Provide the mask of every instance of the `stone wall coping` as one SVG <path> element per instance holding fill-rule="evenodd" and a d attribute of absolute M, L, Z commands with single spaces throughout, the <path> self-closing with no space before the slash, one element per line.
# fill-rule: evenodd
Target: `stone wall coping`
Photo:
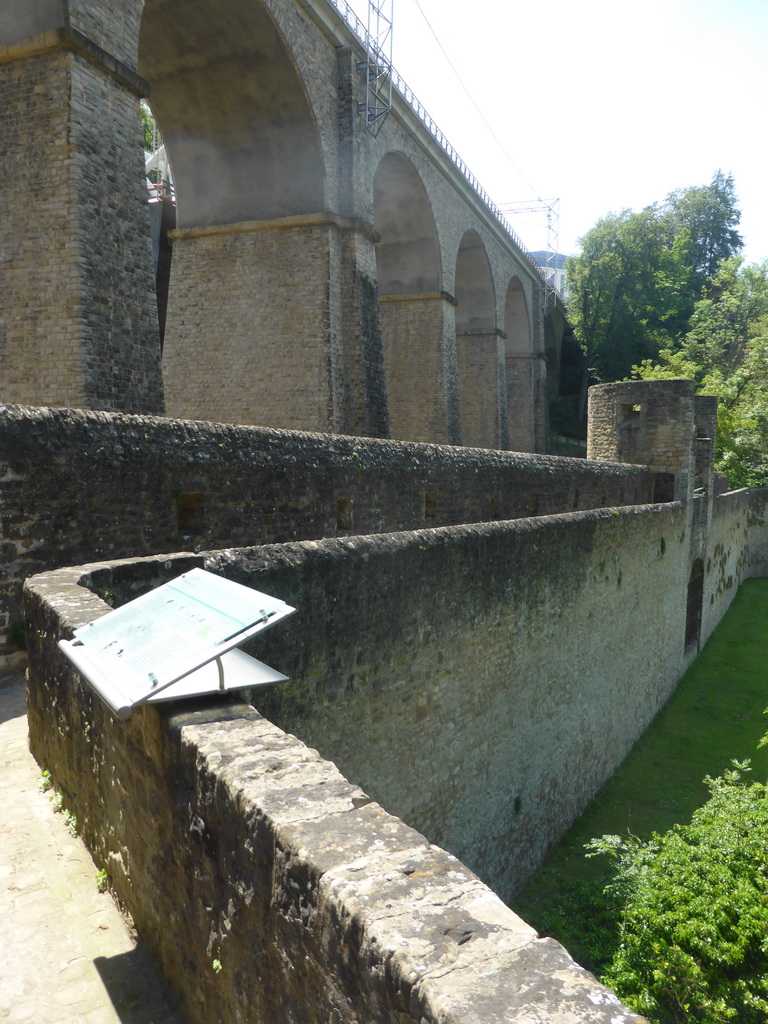
<path fill-rule="evenodd" d="M 356 232 L 366 236 L 375 242 L 380 241 L 380 236 L 371 225 L 358 218 L 343 217 L 330 210 L 311 214 L 292 215 L 280 218 L 261 221 L 244 221 L 225 224 L 179 228 L 169 231 L 169 237 L 172 241 L 225 234 L 244 234 L 275 230 L 288 230 L 300 228 L 334 227 L 343 232 Z"/>
<path fill-rule="evenodd" d="M 136 414 L 128 414 L 55 407 L 34 407 L 0 403 L 0 418 L 9 426 L 17 423 L 21 432 L 2 454 L 5 462 L 16 453 L 63 449 L 75 435 L 83 453 L 92 445 L 100 454 L 107 454 L 116 461 L 130 457 L 133 444 L 140 448 L 151 444 L 155 457 L 170 454 L 181 460 L 221 458 L 250 463 L 256 455 L 264 462 L 284 463 L 305 460 L 315 468 L 324 465 L 354 465 L 360 469 L 417 467 L 424 470 L 431 465 L 472 466 L 487 469 L 505 468 L 560 473 L 575 471 L 582 475 L 631 477 L 648 473 L 646 467 L 563 456 L 556 456 L 335 434 L 315 433 Z"/>
<path fill-rule="evenodd" d="M 437 291 L 433 292 L 397 294 L 393 293 L 387 294 L 379 294 L 379 303 L 393 303 L 414 301 L 444 301 L 453 306 L 458 306 L 458 300 L 452 295 L 445 291 Z"/>

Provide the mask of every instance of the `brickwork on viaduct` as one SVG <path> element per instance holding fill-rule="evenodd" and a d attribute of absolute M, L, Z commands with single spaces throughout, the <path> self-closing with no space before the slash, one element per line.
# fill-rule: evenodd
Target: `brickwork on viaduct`
<path fill-rule="evenodd" d="M 544 317 L 542 276 L 399 92 L 379 136 L 371 136 L 357 107 L 364 98 L 361 41 L 330 0 L 69 0 L 7 0 L 0 15 L 0 133 L 0 268 L 4 299 L 0 317 L 0 399 L 11 402 L 193 417 L 280 427 L 531 451 L 546 451 L 546 393 L 557 381 L 561 310 Z M 162 364 L 153 286 L 139 104 L 148 95 L 173 164 L 178 216 Z"/>

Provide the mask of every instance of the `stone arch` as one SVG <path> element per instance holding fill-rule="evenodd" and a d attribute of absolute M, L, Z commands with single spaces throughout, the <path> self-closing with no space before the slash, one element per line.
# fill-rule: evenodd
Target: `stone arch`
<path fill-rule="evenodd" d="M 389 152 L 381 159 L 374 178 L 374 221 L 379 240 L 376 246 L 377 273 L 380 295 L 399 295 L 438 292 L 440 277 L 440 259 L 435 221 L 430 203 L 422 181 L 412 164 L 399 153 Z"/>
<path fill-rule="evenodd" d="M 151 104 L 166 143 L 176 186 L 178 224 L 174 240 L 163 356 L 168 413 L 175 416 L 313 430 L 339 430 L 342 422 L 339 363 L 340 309 L 332 300 L 338 276 L 339 225 L 326 213 L 326 178 L 319 130 L 299 66 L 299 54 L 284 35 L 266 0 L 146 0 L 139 35 L 139 73 L 151 83 Z"/>
<path fill-rule="evenodd" d="M 452 309 L 440 289 L 441 269 L 437 231 L 430 201 L 423 183 L 413 164 L 401 154 L 393 151 L 385 154 L 379 163 L 373 181 L 374 224 L 377 236 L 376 263 L 381 328 L 391 436 L 401 439 L 444 442 L 450 439 L 447 412 L 449 379 L 446 356 L 446 323 L 452 315 Z"/>
<path fill-rule="evenodd" d="M 455 283 L 456 313 L 456 349 L 462 444 L 478 447 L 497 448 L 502 447 L 501 390 L 502 386 L 501 333 L 497 330 L 495 290 L 489 258 L 482 240 L 476 231 L 468 230 L 463 236 L 457 253 Z"/>
<path fill-rule="evenodd" d="M 513 277 L 509 283 L 505 299 L 504 321 L 505 343 L 505 357 L 509 358 L 518 355 L 529 355 L 531 351 L 531 328 L 527 302 L 522 283 L 518 277 Z"/>
<path fill-rule="evenodd" d="M 177 193 L 179 227 L 197 227 L 273 219 L 318 212 L 325 208 L 325 176 L 318 132 L 302 80 L 287 46 L 266 6 L 257 0 L 145 0 L 140 30 L 138 71 L 151 85 L 151 106 L 165 140 L 172 164 Z"/>
<path fill-rule="evenodd" d="M 455 285 L 455 295 L 457 303 L 456 325 L 458 331 L 477 330 L 487 332 L 495 330 L 495 294 L 490 264 L 484 244 L 476 231 L 468 229 L 462 238 L 457 255 Z"/>

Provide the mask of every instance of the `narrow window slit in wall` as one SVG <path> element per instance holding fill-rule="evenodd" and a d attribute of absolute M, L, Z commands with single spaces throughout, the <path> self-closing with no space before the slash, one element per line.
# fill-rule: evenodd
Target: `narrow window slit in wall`
<path fill-rule="evenodd" d="M 200 534 L 204 532 L 204 494 L 197 492 L 177 493 L 176 498 L 177 530 L 183 534 Z"/>
<path fill-rule="evenodd" d="M 578 509 L 579 503 L 580 493 L 578 488 L 574 490 L 572 509 L 574 511 Z"/>
<path fill-rule="evenodd" d="M 425 518 L 433 518 L 437 513 L 437 491 L 427 491 L 424 496 L 424 512 Z"/>
<path fill-rule="evenodd" d="M 620 404 L 618 412 L 619 423 L 622 429 L 635 429 L 639 428 L 642 409 L 641 404 Z"/>
<path fill-rule="evenodd" d="M 529 496 L 529 505 L 528 512 L 530 516 L 539 516 L 539 494 L 533 491 Z"/>
<path fill-rule="evenodd" d="M 352 514 L 353 502 L 353 498 L 338 498 L 336 505 L 337 530 L 344 531 L 351 531 L 353 527 L 353 518 Z"/>

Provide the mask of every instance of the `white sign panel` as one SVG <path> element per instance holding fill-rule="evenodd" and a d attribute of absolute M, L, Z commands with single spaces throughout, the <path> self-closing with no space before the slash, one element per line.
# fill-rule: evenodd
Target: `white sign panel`
<path fill-rule="evenodd" d="M 62 641 L 58 645 L 119 717 L 127 718 L 133 706 L 144 702 L 276 682 L 286 678 L 239 651 L 239 658 L 227 661 L 239 682 L 225 680 L 222 657 L 252 636 L 296 611 L 280 600 L 197 568 L 76 630 L 72 641 Z M 244 683 L 243 658 L 254 664 L 253 680 Z M 193 680 L 188 677 L 213 661 L 218 663 Z M 177 683 L 182 679 L 189 683 L 188 692 Z"/>

